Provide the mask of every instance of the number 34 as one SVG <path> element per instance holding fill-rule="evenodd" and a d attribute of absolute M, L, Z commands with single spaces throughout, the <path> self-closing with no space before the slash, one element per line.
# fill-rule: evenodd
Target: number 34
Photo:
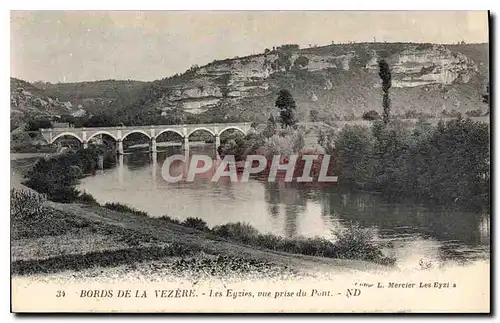
<path fill-rule="evenodd" d="M 61 290 L 58 290 L 56 293 L 56 297 L 65 297 L 65 292 Z"/>

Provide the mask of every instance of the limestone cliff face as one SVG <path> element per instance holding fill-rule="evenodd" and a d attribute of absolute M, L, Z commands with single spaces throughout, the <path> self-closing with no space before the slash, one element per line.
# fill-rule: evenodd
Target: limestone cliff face
<path fill-rule="evenodd" d="M 442 46 L 432 46 L 431 48 L 420 50 L 419 49 L 407 50 L 393 56 L 389 59 L 389 63 L 392 67 L 392 71 L 395 76 L 395 81 L 392 86 L 401 87 L 405 87 L 434 84 L 438 83 L 441 84 L 468 83 L 472 77 L 478 72 L 478 67 L 474 61 L 461 53 L 455 53 L 448 50 Z"/>
<path fill-rule="evenodd" d="M 289 59 L 289 67 L 275 63 L 279 59 L 277 54 L 265 54 L 213 63 L 197 69 L 188 82 L 182 85 L 170 88 L 159 100 L 154 107 L 163 111 L 167 111 L 175 107 L 182 107 L 186 112 L 197 113 L 205 111 L 216 104 L 224 98 L 231 99 L 268 95 L 271 86 L 267 80 L 273 73 L 286 72 L 292 70 L 304 70 L 312 72 L 320 72 L 327 69 L 336 69 L 349 72 L 351 60 L 356 56 L 354 52 L 334 56 L 310 54 L 302 54 L 298 52 L 291 55 Z M 301 66 L 294 64 L 299 57 L 304 57 L 308 60 L 306 66 Z M 325 88 L 332 89 L 333 86 L 329 80 L 325 78 Z M 314 94 L 312 101 L 317 101 Z"/>
<path fill-rule="evenodd" d="M 195 114 L 209 111 L 223 100 L 228 100 L 234 108 L 235 113 L 255 115 L 267 115 L 274 105 L 274 97 L 279 89 L 286 88 L 291 91 L 299 105 L 299 115 L 305 117 L 310 109 L 324 110 L 326 114 L 337 116 L 341 118 L 357 118 L 364 112 L 371 109 L 378 110 L 380 106 L 380 80 L 378 74 L 378 60 L 383 57 L 388 61 L 392 72 L 394 96 L 395 109 L 402 113 L 413 110 L 438 114 L 445 110 L 470 110 L 480 103 L 480 95 L 475 98 L 468 94 L 462 98 L 460 84 L 478 91 L 477 79 L 484 83 L 487 76 L 479 72 L 488 62 L 474 60 L 455 47 L 425 44 L 346 44 L 326 46 L 319 48 L 297 49 L 285 53 L 275 50 L 253 56 L 216 61 L 205 66 L 195 68 L 183 76 L 184 80 L 166 89 L 160 98 L 153 104 L 153 108 L 167 113 L 175 107 Z M 432 102 L 432 109 L 425 100 L 426 94 Z M 476 53 L 467 48 L 466 53 Z M 487 49 L 487 43 L 480 50 Z M 402 92 L 397 89 L 409 89 Z"/>
<path fill-rule="evenodd" d="M 437 45 L 424 48 L 415 47 L 390 56 L 387 60 L 391 68 L 393 81 L 391 86 L 396 87 L 415 87 L 433 84 L 443 84 L 447 85 L 457 83 L 468 83 L 474 75 L 478 73 L 478 66 L 473 60 L 463 54 L 451 51 L 442 46 Z M 380 58 L 376 52 L 372 52 L 371 57 L 366 65 L 366 69 L 376 72 L 378 71 L 378 61 Z"/>

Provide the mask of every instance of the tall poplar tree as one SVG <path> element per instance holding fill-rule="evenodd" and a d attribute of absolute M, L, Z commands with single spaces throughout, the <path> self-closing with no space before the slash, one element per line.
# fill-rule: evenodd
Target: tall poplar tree
<path fill-rule="evenodd" d="M 389 95 L 389 90 L 392 85 L 392 81 L 391 72 L 388 63 L 383 59 L 379 61 L 379 75 L 382 80 L 383 102 L 383 114 L 382 116 L 384 124 L 388 123 L 390 119 L 390 109 L 391 103 Z"/>

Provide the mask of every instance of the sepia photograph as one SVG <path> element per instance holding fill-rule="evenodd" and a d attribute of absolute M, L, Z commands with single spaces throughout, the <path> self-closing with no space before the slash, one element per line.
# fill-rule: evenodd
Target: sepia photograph
<path fill-rule="evenodd" d="M 18 313 L 415 313 L 490 313 L 491 211 L 490 12 L 482 11 L 94 11 L 10 11 L 10 262 L 11 312 Z"/>

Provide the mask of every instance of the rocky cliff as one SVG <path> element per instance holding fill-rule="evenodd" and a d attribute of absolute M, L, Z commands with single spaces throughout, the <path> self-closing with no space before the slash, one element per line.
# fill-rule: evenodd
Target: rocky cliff
<path fill-rule="evenodd" d="M 311 110 L 317 110 L 319 118 L 356 119 L 369 110 L 381 110 L 381 83 L 378 73 L 378 60 L 385 57 L 391 68 L 393 81 L 391 95 L 394 115 L 409 116 L 421 114 L 436 116 L 480 110 L 476 113 L 487 113 L 487 106 L 481 101 L 488 82 L 488 44 L 456 45 L 443 45 L 396 43 L 367 43 L 362 44 L 343 44 L 303 49 L 290 45 L 275 48 L 258 55 L 217 61 L 202 67 L 194 67 L 184 74 L 159 81 L 159 89 L 153 99 L 146 100 L 142 109 L 160 111 L 165 115 L 180 109 L 193 114 L 208 114 L 222 102 L 229 102 L 227 115 L 253 120 L 264 121 L 273 109 L 276 93 L 282 88 L 290 90 L 297 102 L 299 119 L 306 120 Z"/>

